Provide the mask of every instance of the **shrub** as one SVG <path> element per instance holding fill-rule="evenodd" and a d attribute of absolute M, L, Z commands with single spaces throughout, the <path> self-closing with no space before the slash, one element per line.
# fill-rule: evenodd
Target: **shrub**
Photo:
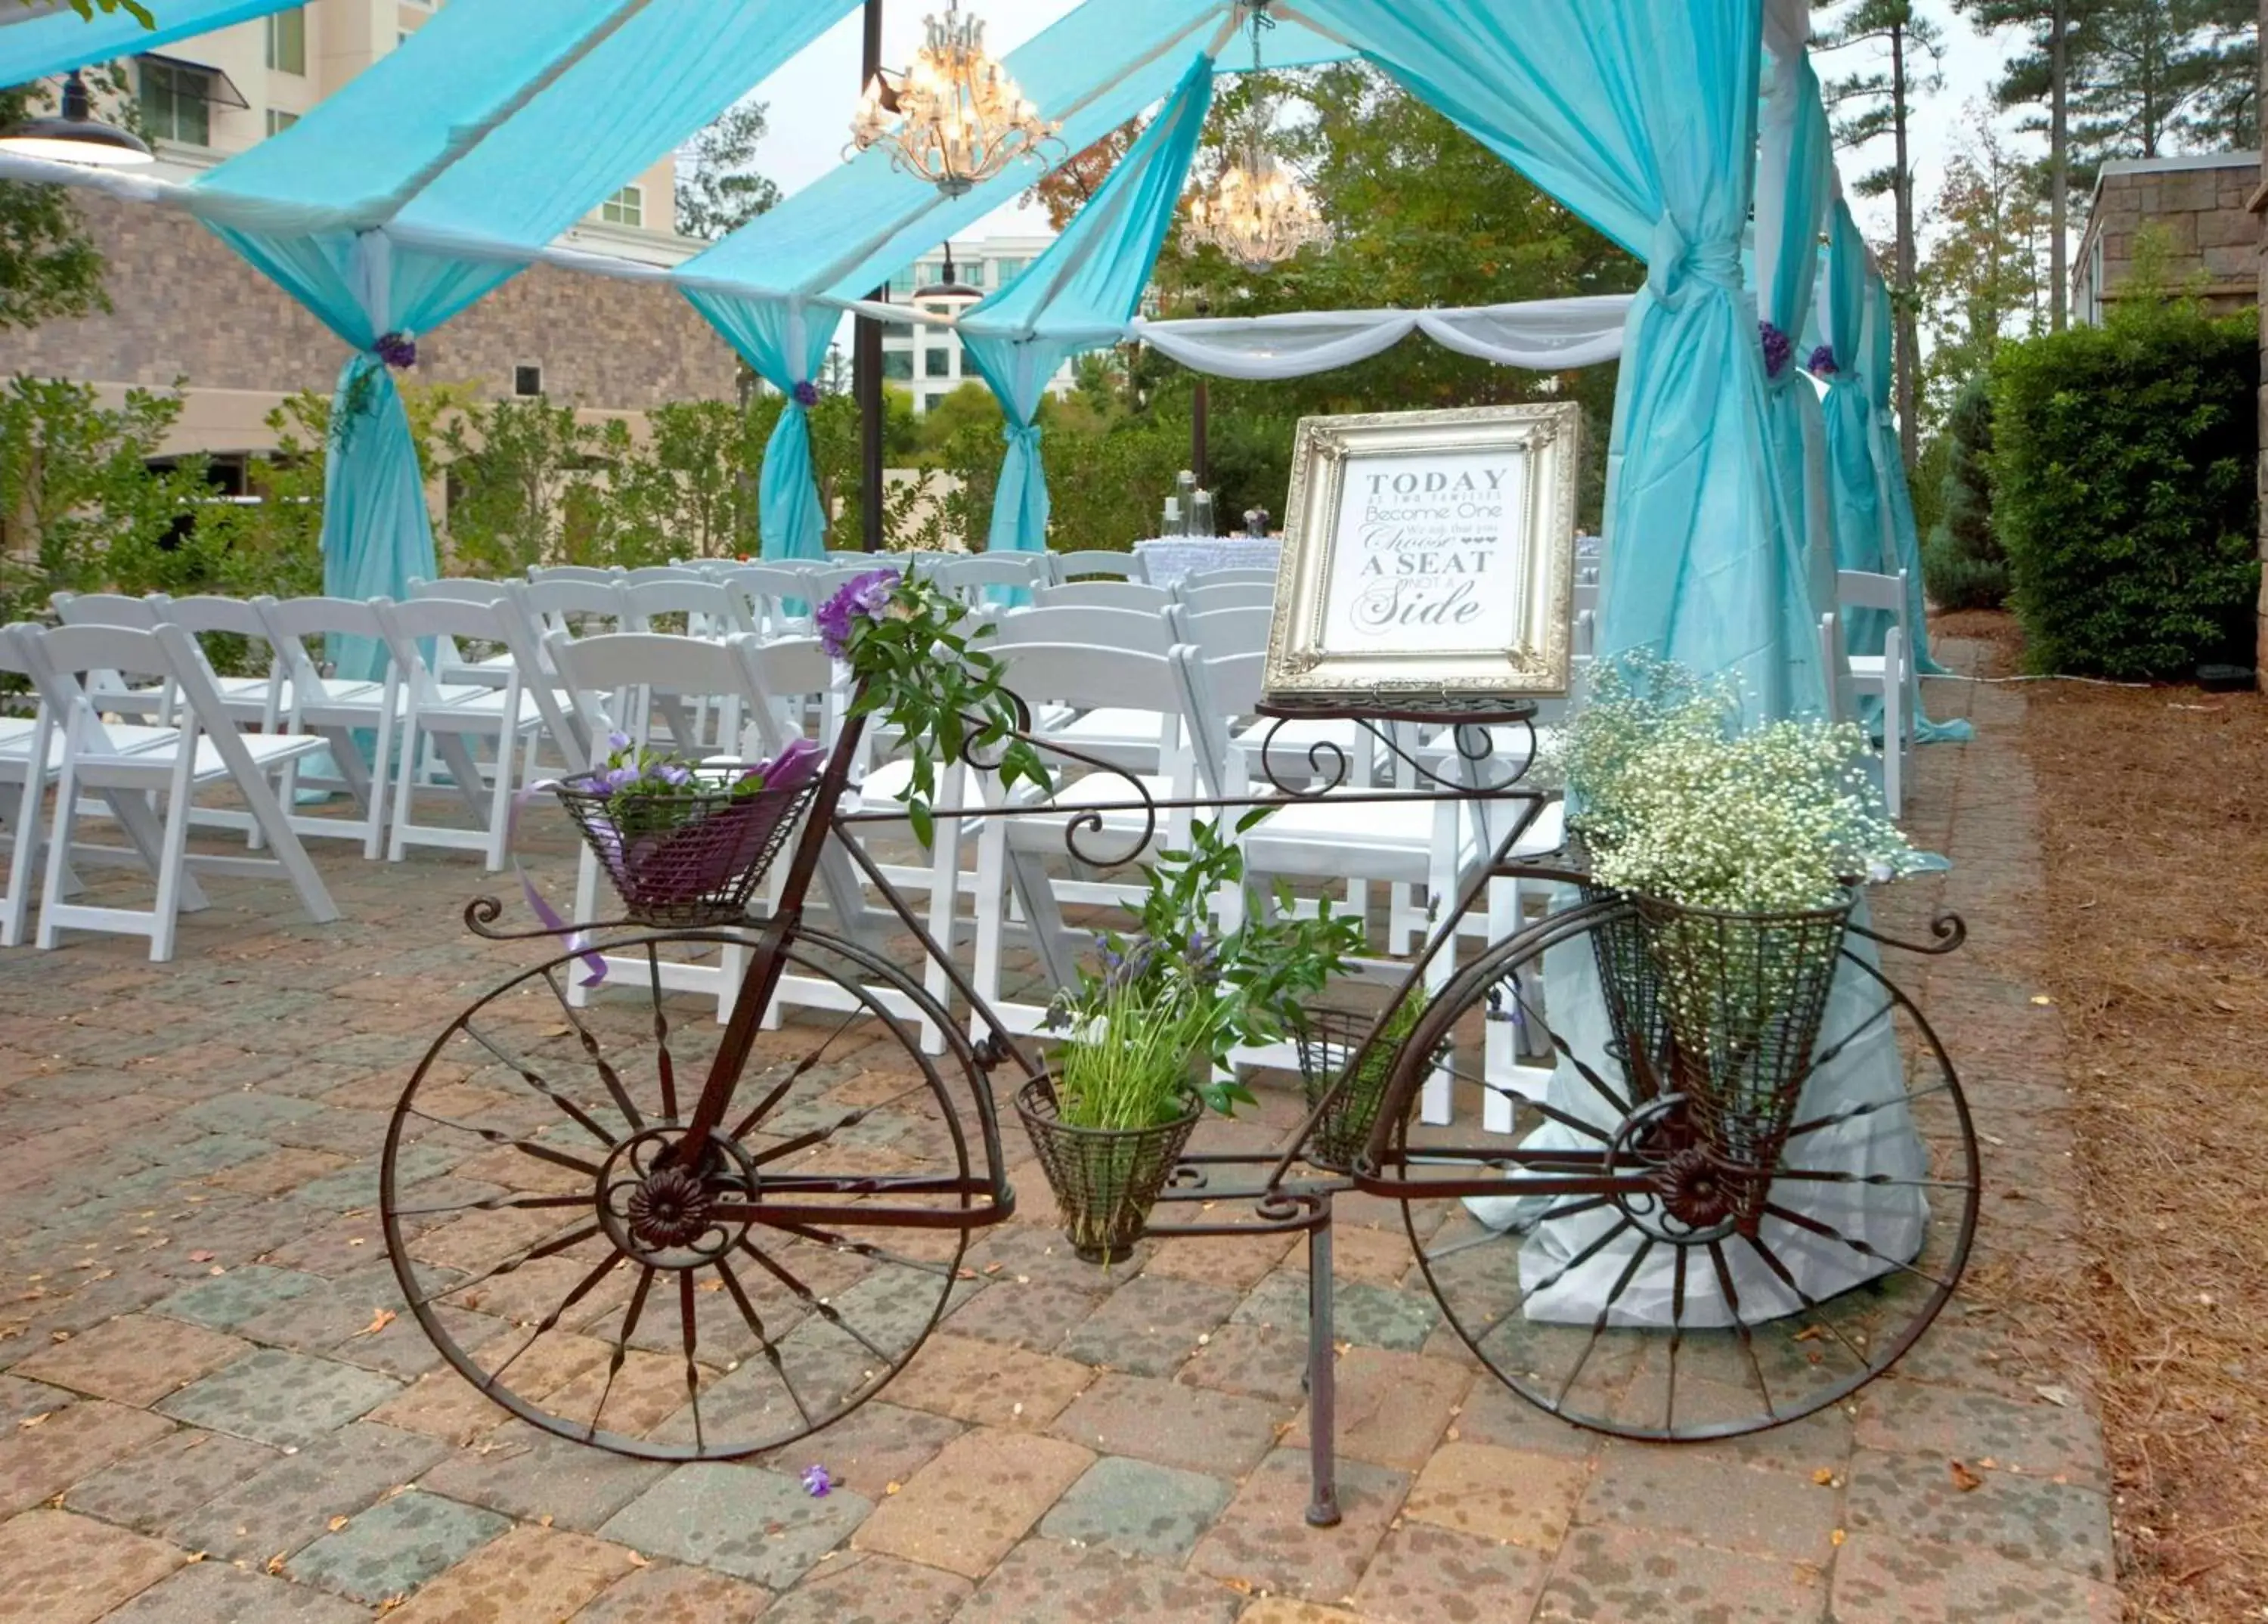
<path fill-rule="evenodd" d="M 2031 668 L 2120 677 L 2188 676 L 2199 662 L 2233 657 L 2247 664 L 2257 576 L 2255 480 L 2258 336 L 2252 315 L 2211 321 L 2192 304 L 2129 300 L 2105 328 L 2077 328 L 2005 347 L 1994 365 L 1993 527 L 2010 562 L 2013 602 L 2025 630 Z"/>
<path fill-rule="evenodd" d="M 1938 490 L 1938 513 L 1924 542 L 1922 563 L 1927 596 L 1939 606 L 1947 609 L 1999 608 L 2010 587 L 2008 565 L 1993 528 L 1990 459 L 1992 450 L 1992 409 L 1989 374 L 1980 373 L 1963 384 L 1955 395 L 1944 432 L 1945 465 Z"/>

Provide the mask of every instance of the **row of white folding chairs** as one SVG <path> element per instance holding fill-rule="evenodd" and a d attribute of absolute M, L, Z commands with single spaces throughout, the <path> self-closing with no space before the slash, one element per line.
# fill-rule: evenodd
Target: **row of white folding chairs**
<path fill-rule="evenodd" d="M 1837 574 L 1837 611 L 1822 614 L 1819 628 L 1820 653 L 1826 682 L 1830 720 L 1858 720 L 1857 705 L 1871 698 L 1878 707 L 1881 784 L 1887 808 L 1893 818 L 1903 816 L 1903 800 L 1919 704 L 1914 633 L 1908 616 L 1908 574 L 1844 571 Z M 1881 653 L 1853 653 L 1847 648 L 1850 612 L 1874 611 L 1887 617 Z"/>
<path fill-rule="evenodd" d="M 549 733 L 572 765 L 585 754 L 567 724 L 565 706 L 547 683 L 523 681 L 533 662 L 533 639 L 499 606 L 439 597 L 412 600 L 167 598 L 58 594 L 54 607 L 65 625 L 176 626 L 191 638 L 224 631 L 266 644 L 270 662 L 267 677 L 221 679 L 230 720 L 259 734 L 311 734 L 327 749 L 335 783 L 356 804 L 351 819 L 298 813 L 297 793 L 311 772 L 295 757 L 286 778 L 285 816 L 301 836 L 357 839 L 366 857 L 400 860 L 411 844 L 481 851 L 491 870 L 504 861 L 513 785 L 522 757 L 531 771 L 541 738 Z M 477 822 L 474 828 L 417 822 L 415 797 L 423 753 L 430 748 L 446 765 L 450 784 Z M 116 675 L 103 675 L 93 690 L 106 712 L 166 720 L 176 694 L 171 683 L 137 686 Z M 509 650 L 501 668 L 475 682 L 450 681 L 439 660 L 428 662 L 423 646 L 452 646 L 456 639 L 498 642 Z M 329 661 L 333 648 L 374 675 L 342 675 Z M 328 646 L 320 659 L 307 646 L 317 638 Z M 493 758 L 484 768 L 475 751 L 484 745 Z"/>
<path fill-rule="evenodd" d="M 207 906 L 196 873 L 280 875 L 292 884 L 309 919 L 326 923 L 338 912 L 284 812 L 298 764 L 324 747 L 313 735 L 239 732 L 239 713 L 188 628 L 169 621 L 148 628 L 92 624 L 48 628 L 26 623 L 0 629 L 0 670 L 29 678 L 38 701 L 33 718 L 0 720 L 0 814 L 10 840 L 4 892 L 0 890 L 0 946 L 23 942 L 36 875 L 40 888 L 35 945 L 50 949 L 64 928 L 146 935 L 153 962 L 173 956 L 180 914 Z M 188 852 L 187 841 L 201 791 L 226 785 L 242 800 L 241 823 L 272 855 L 225 856 Z M 78 866 L 122 861 L 140 866 L 155 883 L 155 897 L 148 911 L 79 903 Z M 153 722 L 120 721 L 113 705 L 120 683 L 138 676 L 166 697 Z M 125 847 L 91 846 L 78 840 L 82 821 L 92 810 L 107 810 L 129 841 Z M 42 812 L 50 786 L 55 791 L 52 813 Z"/>

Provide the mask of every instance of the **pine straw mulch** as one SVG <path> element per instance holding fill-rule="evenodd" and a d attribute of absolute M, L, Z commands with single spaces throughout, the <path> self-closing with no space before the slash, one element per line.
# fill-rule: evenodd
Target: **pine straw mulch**
<path fill-rule="evenodd" d="M 2047 874 L 2044 936 L 2051 987 L 2067 1018 L 2067 1070 L 2080 1103 L 2080 1136 L 2085 1182 L 2084 1275 L 2053 1310 L 2072 1337 L 2095 1342 L 2114 1484 L 2122 1583 L 2132 1617 L 2176 1624 L 2268 1617 L 2268 698 L 2167 686 L 2137 690 L 2043 682 L 2027 685 L 2026 750 L 2036 775 Z M 1962 616 L 1965 636 L 1986 630 Z M 2013 654 L 2013 632 L 1994 636 Z"/>

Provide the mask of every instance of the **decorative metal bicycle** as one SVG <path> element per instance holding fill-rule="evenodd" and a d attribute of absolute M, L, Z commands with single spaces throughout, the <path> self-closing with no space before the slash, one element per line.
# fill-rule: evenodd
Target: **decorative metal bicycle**
<path fill-rule="evenodd" d="M 1874 945 L 1937 955 L 1960 945 L 1960 922 L 1940 918 L 1930 944 L 1899 944 L 1854 926 L 1829 949 L 1845 996 L 1762 1071 L 1746 1050 L 1712 1070 L 1664 1010 L 1675 993 L 1630 968 L 1646 958 L 1638 904 L 1586 888 L 1579 866 L 1512 860 L 1547 799 L 1518 783 L 1535 739 L 1531 711 L 1409 710 L 1351 716 L 1425 781 L 1415 791 L 1349 787 L 1344 749 L 1306 750 L 1288 784 L 1262 751 L 1273 794 L 1251 801 L 1126 798 L 1067 807 L 939 808 L 940 820 L 1051 813 L 1082 860 L 1130 861 L 1170 815 L 1332 795 L 1343 803 L 1455 801 L 1494 835 L 1367 1036 L 1344 1041 L 1359 1061 L 1498 882 L 1553 882 L 1574 901 L 1484 949 L 1408 1021 L 1368 1141 L 1342 1175 L 1304 1159 L 1336 1088 L 1276 1151 L 1182 1156 L 1152 1236 L 1307 1235 L 1314 1523 L 1333 1522 L 1331 1198 L 1351 1188 L 1400 1203 L 1423 1275 L 1449 1325 L 1496 1377 L 1553 1415 L 1625 1437 L 1696 1439 L 1769 1428 L 1835 1403 L 1909 1349 L 1955 1289 L 1970 1245 L 1979 1195 L 1977 1145 L 1956 1074 L 1918 1009 L 1875 963 Z M 387 1246 L 410 1308 L 448 1362 L 511 1413 L 552 1433 L 629 1456 L 677 1461 L 740 1458 L 795 1443 L 875 1396 L 980 1278 L 961 1266 L 971 1238 L 1013 1213 L 999 1102 L 1042 1073 L 853 836 L 896 812 L 840 810 L 862 723 L 854 714 L 836 742 L 770 917 L 663 930 L 601 924 L 475 1000 L 435 1039 L 396 1106 L 384 1150 L 380 1198 Z M 803 907 L 828 842 L 847 853 L 909 951 L 813 927 Z M 725 1023 L 673 1020 L 661 993 L 663 951 L 744 956 L 747 967 Z M 1509 1133 L 1414 1123 L 1420 1089 L 1446 1067 L 1465 1125 L 1491 1095 L 1511 1107 Z M 648 964 L 648 996 L 571 1000 L 569 985 L 594 952 Z M 501 904 L 481 897 L 465 911 L 469 927 L 499 942 L 556 938 L 497 930 Z M 1420 759 L 1388 723 L 1447 724 L 1449 748 Z M 822 1015 L 765 1028 L 785 977 Z M 1109 814 L 1139 825 L 1123 852 L 1092 851 Z M 939 965 L 966 1020 L 923 989 L 927 964 Z M 1827 1086 L 1865 1059 L 1874 1085 L 1855 1095 Z M 1498 755 L 1495 727 L 1525 731 L 1525 747 Z M 1734 1075 L 1769 1099 L 1722 1098 Z M 942 1054 L 923 1052 L 921 1025 L 943 1035 Z"/>

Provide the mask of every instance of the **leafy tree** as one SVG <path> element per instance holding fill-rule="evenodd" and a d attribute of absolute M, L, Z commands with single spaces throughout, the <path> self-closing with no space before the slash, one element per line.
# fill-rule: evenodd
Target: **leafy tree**
<path fill-rule="evenodd" d="M 1921 406 L 1926 424 L 1940 420 L 1967 381 L 1986 371 L 2003 338 L 2013 330 L 2036 332 L 2043 326 L 2041 248 L 2044 211 L 2038 185 L 2038 166 L 2008 151 L 1989 120 L 1972 110 L 1962 148 L 1947 162 L 1940 185 L 1923 217 L 1934 245 L 1918 271 L 1917 298 L 1930 344 Z"/>
<path fill-rule="evenodd" d="M 1143 121 L 1136 118 L 1120 125 L 1049 172 L 1022 198 L 1026 206 L 1039 205 L 1045 209 L 1051 229 L 1060 233 L 1093 196 L 1140 133 Z"/>
<path fill-rule="evenodd" d="M 2062 331 L 2068 316 L 2068 217 L 2073 183 L 2069 123 L 2073 35 L 2097 0 L 1951 0 L 1954 6 L 1983 30 L 2015 26 L 2023 30 L 2024 48 L 2005 59 L 2003 72 L 1992 89 L 1996 104 L 2006 109 L 2038 108 L 2021 129 L 2045 136 L 2049 151 L 2041 181 L 2049 209 L 2049 321 L 2051 330 Z"/>
<path fill-rule="evenodd" d="M 766 106 L 743 100 L 701 131 L 679 156 L 675 195 L 676 230 L 682 235 L 708 240 L 720 238 L 775 206 L 782 196 L 777 184 L 753 169 L 755 151 L 767 130 Z"/>
<path fill-rule="evenodd" d="M 64 0 L 82 19 L 92 20 L 98 11 L 105 14 L 124 13 L 141 24 L 146 30 L 156 27 L 156 17 L 138 0 Z M 17 0 L 19 4 L 29 8 L 36 0 Z"/>
<path fill-rule="evenodd" d="M 0 181 L 0 330 L 31 328 L 49 318 L 82 316 L 111 308 L 102 288 L 104 260 L 85 233 L 83 216 L 63 186 Z M 51 108 L 53 98 L 40 85 L 0 91 L 0 129 Z"/>
<path fill-rule="evenodd" d="M 1902 460 L 1910 469 L 1918 454 L 1920 355 L 1917 296 L 1916 176 L 1911 135 L 1918 100 L 1942 85 L 1934 70 L 1944 51 L 1941 29 L 1911 0 L 1847 0 L 1847 5 L 1816 42 L 1822 53 L 1866 46 L 1888 54 L 1887 66 L 1857 70 L 1822 85 L 1838 145 L 1861 150 L 1887 137 L 1892 144 L 1890 161 L 1859 176 L 1853 187 L 1861 196 L 1890 196 L 1894 203 L 1895 235 L 1890 288 L 1895 334 L 1895 402 L 1899 421 Z M 1846 0 L 1814 0 L 1815 5 L 1846 5 Z"/>

